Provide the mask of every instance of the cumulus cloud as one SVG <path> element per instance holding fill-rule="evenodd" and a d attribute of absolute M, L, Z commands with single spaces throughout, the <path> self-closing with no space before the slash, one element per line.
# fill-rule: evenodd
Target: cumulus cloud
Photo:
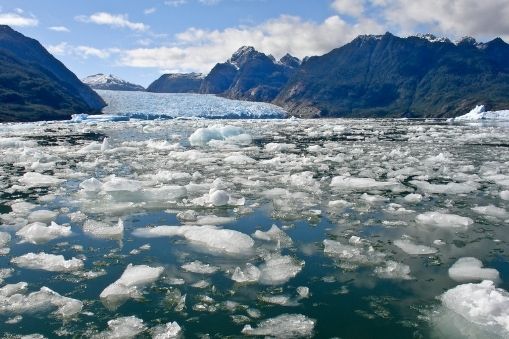
<path fill-rule="evenodd" d="M 50 26 L 52 27 L 48 27 L 48 29 L 56 32 L 70 32 L 70 31 L 67 27 L 63 26 Z"/>
<path fill-rule="evenodd" d="M 419 32 L 427 32 L 457 38 L 468 35 L 483 39 L 488 39 L 498 36 L 509 37 L 509 0 L 486 0 L 482 1 L 474 0 L 429 0 L 423 1 L 401 0 L 332 0 L 331 7 L 341 16 L 349 16 L 356 20 L 372 19 L 387 30 L 402 35 L 407 35 Z"/>
<path fill-rule="evenodd" d="M 39 22 L 37 18 L 31 15 L 30 16 L 24 15 L 24 11 L 18 8 L 14 12 L 10 13 L 8 12 L 0 13 L 0 25 L 7 25 L 15 27 L 37 26 Z"/>
<path fill-rule="evenodd" d="M 288 52 L 301 58 L 307 56 L 323 54 L 349 41 L 360 34 L 383 32 L 383 28 L 371 19 L 362 19 L 355 24 L 349 24 L 339 16 L 332 16 L 319 23 L 304 20 L 298 17 L 284 15 L 255 26 L 242 26 L 220 30 L 207 30 L 195 28 L 191 28 L 176 35 L 174 46 L 151 48 L 142 48 L 127 50 L 121 53 L 120 64 L 135 67 L 151 67 L 163 69 L 179 69 L 183 71 L 193 71 L 208 72 L 216 63 L 224 61 L 242 45 L 250 45 L 261 51 L 279 58 Z"/>
<path fill-rule="evenodd" d="M 80 22 L 91 23 L 99 25 L 105 25 L 113 27 L 126 28 L 136 31 L 147 31 L 149 28 L 149 26 L 143 23 L 129 21 L 128 15 L 124 14 L 113 14 L 105 12 L 98 12 L 88 16 L 77 16 L 75 19 Z"/>
<path fill-rule="evenodd" d="M 70 44 L 66 42 L 62 42 L 55 45 L 49 45 L 47 48 L 50 53 L 54 55 L 61 56 L 73 56 L 85 59 L 92 57 L 103 59 L 105 59 L 111 56 L 111 54 L 119 52 L 119 49 L 100 49 L 93 47 L 83 45 L 75 46 Z"/>

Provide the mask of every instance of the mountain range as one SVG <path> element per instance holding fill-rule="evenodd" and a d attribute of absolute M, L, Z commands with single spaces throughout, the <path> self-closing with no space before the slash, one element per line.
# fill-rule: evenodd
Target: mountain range
<path fill-rule="evenodd" d="M 247 46 L 242 47 L 225 62 L 216 64 L 206 76 L 195 73 L 163 75 L 146 89 L 150 92 L 168 92 L 213 94 L 233 99 L 270 102 L 285 108 L 291 115 L 305 118 L 326 117 L 403 117 L 416 118 L 435 117 L 446 118 L 461 115 L 480 103 L 490 110 L 508 109 L 509 105 L 509 45 L 499 38 L 482 44 L 469 37 L 455 42 L 428 34 L 403 38 L 387 33 L 383 35 L 364 35 L 324 55 L 306 58 L 302 61 L 288 54 L 278 60 Z M 67 119 L 74 113 L 98 113 L 106 103 L 91 89 L 144 90 L 141 86 L 133 84 L 110 75 L 99 74 L 82 79 L 88 87 L 35 40 L 28 38 L 6 26 L 0 27 L 0 121 L 23 121 Z"/>
<path fill-rule="evenodd" d="M 99 112 L 105 104 L 101 97 L 81 81 L 59 61 L 55 58 L 37 41 L 27 37 L 5 25 L 0 25 L 0 121 L 22 121 L 55 120 L 69 119 L 73 113 L 90 113 Z"/>

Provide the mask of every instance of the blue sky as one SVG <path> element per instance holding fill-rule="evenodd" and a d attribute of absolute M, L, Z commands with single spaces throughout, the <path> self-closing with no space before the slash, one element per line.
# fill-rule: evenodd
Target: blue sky
<path fill-rule="evenodd" d="M 97 73 L 111 73 L 128 80 L 145 86 L 165 72 L 207 72 L 214 64 L 225 60 L 240 46 L 249 45 L 279 58 L 288 52 L 299 57 L 323 54 L 350 41 L 359 34 L 378 34 L 388 31 L 404 36 L 416 33 L 430 32 L 453 39 L 469 35 L 484 41 L 499 36 L 507 40 L 509 36 L 509 0 L 486 0 L 481 3 L 473 0 L 433 0 L 421 1 L 399 0 L 150 0 L 146 1 L 134 0 L 0 0 L 0 23 L 9 24 L 22 33 L 38 40 L 80 77 Z"/>

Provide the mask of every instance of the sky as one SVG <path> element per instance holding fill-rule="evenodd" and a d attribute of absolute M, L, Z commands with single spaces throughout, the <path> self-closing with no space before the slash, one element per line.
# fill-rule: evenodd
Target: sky
<path fill-rule="evenodd" d="M 321 55 L 350 41 L 360 34 L 382 34 L 388 31 L 401 37 L 419 33 L 431 33 L 454 40 L 468 35 L 484 42 L 499 36 L 509 43 L 509 0 L 503 0 L 290 0 L 0 0 L 0 24 L 6 24 L 26 35 L 38 40 L 80 78 L 97 73 L 113 74 L 129 81 L 146 86 L 165 72 L 208 72 L 216 63 L 225 61 L 241 46 L 248 45 L 279 58 L 288 53 L 300 57 Z"/>

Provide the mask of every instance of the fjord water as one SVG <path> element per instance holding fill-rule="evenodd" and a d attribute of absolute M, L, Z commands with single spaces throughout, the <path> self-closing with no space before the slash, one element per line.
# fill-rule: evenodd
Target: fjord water
<path fill-rule="evenodd" d="M 489 301 L 479 299 L 479 317 L 461 312 L 460 301 L 446 303 L 442 293 L 474 281 L 476 289 L 484 276 L 496 280 L 498 288 L 509 290 L 508 242 L 509 154 L 507 147 L 509 129 L 504 125 L 450 124 L 434 121 L 338 120 L 179 120 L 82 123 L 44 123 L 0 125 L 1 229 L 4 233 L 0 261 L 0 327 L 5 338 L 38 333 L 47 337 L 151 337 L 158 326 L 177 321 L 183 337 L 241 337 L 248 334 L 281 337 L 354 338 L 501 338 L 507 335 L 503 309 L 489 308 Z M 37 269 L 19 259 L 25 254 L 42 252 L 82 260 L 82 267 L 52 271 Z M 63 312 L 59 308 L 68 301 L 24 297 L 45 287 L 83 303 L 81 310 Z M 114 284 L 130 264 L 162 268 L 151 280 L 146 270 L 129 278 L 137 283 Z M 40 228 L 38 234 L 20 231 L 36 221 L 70 226 L 71 233 Z M 448 271 L 462 257 L 476 257 L 484 267 L 498 270 L 499 278 L 470 261 L 458 275 Z M 3 286 L 26 281 L 15 299 Z M 293 315 L 281 322 L 264 322 L 282 315 Z"/>

